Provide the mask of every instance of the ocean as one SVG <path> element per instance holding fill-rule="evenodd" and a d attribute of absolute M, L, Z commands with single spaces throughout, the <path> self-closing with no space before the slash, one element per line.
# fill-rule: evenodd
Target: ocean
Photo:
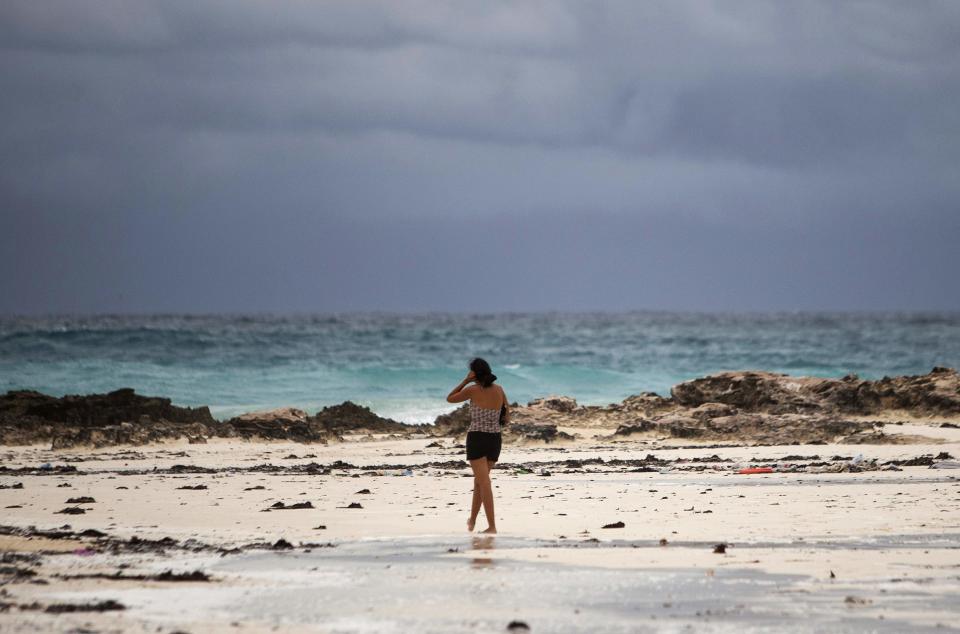
<path fill-rule="evenodd" d="M 583 404 L 608 404 L 647 390 L 666 395 L 675 383 L 719 371 L 753 369 L 831 377 L 855 373 L 864 378 L 925 373 L 935 366 L 960 367 L 960 314 L 709 314 L 642 312 L 615 314 L 356 314 L 303 316 L 129 316 L 0 318 L 0 390 L 31 389 L 54 395 L 93 393 L 131 386 L 140 394 L 170 397 L 178 405 L 208 405 L 215 417 L 224 418 L 243 412 L 291 405 L 311 412 L 349 399 L 387 417 L 410 423 L 428 422 L 455 407 L 445 403 L 445 395 L 466 374 L 468 361 L 476 355 L 488 359 L 512 402 L 553 394 L 571 395 Z"/>

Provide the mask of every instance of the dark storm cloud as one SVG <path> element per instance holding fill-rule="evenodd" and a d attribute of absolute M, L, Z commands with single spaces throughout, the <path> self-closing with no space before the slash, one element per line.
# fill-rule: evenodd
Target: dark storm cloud
<path fill-rule="evenodd" d="M 956 277 L 960 176 L 960 11 L 955 3 L 711 2 L 508 3 L 344 2 L 7 2 L 0 6 L 0 266 L 0 311 L 216 310 L 718 308 L 960 308 Z M 460 278 L 484 259 L 503 285 L 489 302 L 466 301 Z"/>

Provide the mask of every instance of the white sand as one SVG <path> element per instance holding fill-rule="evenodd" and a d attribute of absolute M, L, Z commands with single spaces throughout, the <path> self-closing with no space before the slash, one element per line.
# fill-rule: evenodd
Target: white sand
<path fill-rule="evenodd" d="M 500 462 L 513 464 L 596 457 L 634 459 L 653 453 L 660 459 L 717 457 L 734 460 L 703 471 L 590 473 L 605 467 L 587 464 L 582 474 L 551 466 L 549 477 L 498 467 L 493 474 L 499 535 L 490 543 L 470 541 L 465 531 L 472 481 L 468 467 L 416 469 L 410 474 L 361 475 L 357 470 L 311 475 L 257 473 L 153 474 L 148 471 L 180 464 L 216 468 L 344 462 L 365 466 L 389 463 L 414 465 L 431 461 L 462 460 L 462 449 L 425 448 L 432 439 L 353 441 L 327 446 L 219 441 L 204 445 L 173 443 L 160 446 L 55 452 L 38 447 L 4 449 L 3 464 L 11 468 L 81 458 L 79 475 L 0 475 L 0 484 L 24 483 L 24 489 L 0 489 L 0 507 L 4 507 L 2 524 L 18 526 L 94 528 L 118 537 L 170 537 L 228 546 L 258 541 L 335 542 L 337 553 L 360 540 L 395 540 L 397 550 L 421 540 L 460 544 L 446 558 L 482 569 L 485 560 L 500 565 L 552 564 L 563 570 L 610 570 L 642 575 L 651 570 L 697 570 L 706 576 L 742 570 L 800 576 L 791 591 L 867 593 L 875 597 L 858 612 L 911 630 L 957 621 L 960 604 L 945 612 L 937 593 L 960 591 L 960 472 L 907 466 L 900 472 L 734 474 L 733 468 L 756 460 L 775 461 L 789 455 L 856 456 L 883 461 L 947 452 L 960 457 L 960 431 L 919 424 L 887 427 L 886 432 L 930 437 L 930 444 L 899 445 L 673 448 L 645 439 L 615 442 L 586 440 L 560 446 L 505 446 Z M 174 624 L 175 616 L 154 606 L 156 596 L 191 587 L 197 596 L 176 626 L 201 624 L 205 631 L 237 631 L 220 607 L 238 600 L 237 587 L 285 587 L 282 575 L 268 580 L 232 570 L 217 584 L 167 584 L 106 581 L 55 581 L 47 587 L 20 583 L 7 586 L 15 603 L 50 603 L 55 597 L 122 596 L 131 609 L 117 613 L 52 616 L 18 609 L 0 616 L 15 631 L 86 622 L 133 631 Z M 105 554 L 87 558 L 49 555 L 42 570 L 115 570 L 119 560 Z M 8 537 L 0 539 L 4 551 L 73 550 L 78 544 Z M 892 583 L 927 595 L 925 606 L 886 604 L 881 589 Z M 133 569 L 188 568 L 189 554 L 174 554 L 168 562 L 146 555 L 131 558 Z M 342 623 L 338 629 L 293 618 L 284 627 L 307 631 L 366 631 L 371 622 Z M 55 515 L 77 495 L 96 498 L 83 515 Z M 466 623 L 419 613 L 419 627 L 469 628 Z M 314 509 L 262 512 L 277 502 L 312 502 Z M 731 545 L 724 556 L 713 554 L 712 545 L 721 541 Z M 607 628 L 615 632 L 619 618 L 607 614 Z M 207 490 L 177 490 L 180 486 L 206 484 Z M 603 524 L 624 521 L 623 529 L 602 529 Z M 258 628 L 248 615 L 239 629 Z M 216 556 L 192 560 L 207 568 Z M 386 628 L 387 612 L 373 631 Z M 345 508 L 352 502 L 361 502 L 363 509 Z M 724 620 L 709 622 L 721 632 Z M 486 526 L 482 510 L 477 529 Z"/>

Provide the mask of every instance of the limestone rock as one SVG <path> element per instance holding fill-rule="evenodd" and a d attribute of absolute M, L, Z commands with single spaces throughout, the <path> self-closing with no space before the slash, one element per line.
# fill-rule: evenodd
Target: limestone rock
<path fill-rule="evenodd" d="M 574 411 L 578 406 L 576 400 L 567 396 L 560 396 L 552 395 L 545 397 L 536 399 L 527 403 L 527 407 L 534 408 L 541 408 L 564 413 L 568 413 Z"/>
<path fill-rule="evenodd" d="M 409 425 L 379 416 L 366 407 L 354 403 L 350 401 L 346 401 L 338 405 L 326 407 L 310 418 L 310 422 L 318 424 L 330 431 L 340 433 L 347 431 L 364 430 L 377 433 L 387 433 L 406 432 L 419 427 Z"/>
<path fill-rule="evenodd" d="M 633 422 L 622 424 L 618 426 L 613 435 L 616 436 L 628 436 L 637 433 L 642 433 L 656 430 L 659 427 L 651 421 L 644 419 L 640 419 Z"/>
<path fill-rule="evenodd" d="M 886 410 L 904 410 L 914 415 L 946 415 L 960 413 L 960 375 L 953 369 L 936 367 L 929 374 L 916 376 L 886 377 L 877 381 L 861 380 L 854 374 L 838 379 L 791 376 L 766 372 L 726 372 L 681 383 L 672 388 L 671 393 L 675 404 L 685 407 L 695 408 L 711 402 L 728 405 L 749 412 L 764 412 L 773 414 L 806 413 L 832 414 L 837 413 L 867 415 Z"/>
<path fill-rule="evenodd" d="M 772 413 L 805 412 L 819 411 L 820 406 L 817 400 L 806 395 L 802 390 L 809 379 L 790 377 L 786 375 L 766 372 L 725 372 L 681 383 L 671 389 L 672 398 L 677 404 L 687 407 L 697 407 L 706 403 L 721 403 L 747 411 L 766 411 Z"/>
<path fill-rule="evenodd" d="M 466 433 L 470 423 L 470 418 L 469 403 L 465 403 L 449 414 L 444 414 L 437 417 L 434 423 L 433 434 L 441 436 L 458 436 Z"/>
<path fill-rule="evenodd" d="M 680 438 L 696 438 L 703 435 L 705 430 L 697 419 L 687 416 L 672 414 L 656 420 L 658 429 L 668 432 L 672 436 Z"/>
<path fill-rule="evenodd" d="M 653 392 L 645 392 L 640 394 L 630 396 L 623 400 L 617 409 L 622 409 L 628 411 L 642 411 L 649 415 L 654 412 L 668 408 L 673 405 L 670 399 L 665 398 Z"/>
<path fill-rule="evenodd" d="M 704 421 L 719 417 L 735 415 L 738 411 L 733 407 L 720 403 L 705 403 L 696 407 L 688 412 L 689 416 L 700 421 Z"/>
<path fill-rule="evenodd" d="M 307 414 L 302 410 L 288 407 L 256 412 L 245 413 L 230 420 L 241 423 L 245 423 L 259 421 L 265 421 L 280 424 L 292 424 L 307 421 Z"/>
<path fill-rule="evenodd" d="M 299 442 L 312 442 L 325 443 L 328 439 L 328 430 L 323 425 L 312 423 L 304 411 L 293 408 L 281 408 L 272 410 L 248 413 L 232 418 L 223 425 L 222 430 L 227 433 L 244 438 L 256 438 L 282 440 L 293 440 Z"/>
<path fill-rule="evenodd" d="M 556 425 L 552 424 L 534 423 L 517 423 L 509 425 L 506 429 L 507 435 L 523 440 L 542 441 L 548 443 L 558 440 L 572 440 L 574 436 L 558 430 Z"/>

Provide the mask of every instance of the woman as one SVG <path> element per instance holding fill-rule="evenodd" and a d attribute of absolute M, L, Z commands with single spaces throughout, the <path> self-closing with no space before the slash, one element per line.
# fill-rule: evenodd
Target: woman
<path fill-rule="evenodd" d="M 499 456 L 501 448 L 501 431 L 500 418 L 501 408 L 505 408 L 504 423 L 509 421 L 508 401 L 502 388 L 494 384 L 496 378 L 487 362 L 479 357 L 470 362 L 470 371 L 464 380 L 447 395 L 447 402 L 456 404 L 470 399 L 470 424 L 467 434 L 466 446 L 467 458 L 474 473 L 474 486 L 471 513 L 466 527 L 472 532 L 482 503 L 488 523 L 488 528 L 481 532 L 491 534 L 496 533 L 492 487 L 489 474 Z"/>

